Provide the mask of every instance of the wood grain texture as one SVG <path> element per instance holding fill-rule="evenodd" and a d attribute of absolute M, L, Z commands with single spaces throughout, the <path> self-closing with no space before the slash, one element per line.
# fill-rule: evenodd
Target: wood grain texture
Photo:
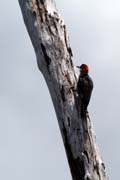
<path fill-rule="evenodd" d="M 67 157 L 73 180 L 107 180 L 105 170 L 105 166 L 102 159 L 97 146 L 90 119 L 88 115 L 81 117 L 81 101 L 76 91 L 77 79 L 75 74 L 74 67 L 72 59 L 72 53 L 66 28 L 64 21 L 57 11 L 55 4 L 52 0 L 19 0 L 19 2 L 24 20 L 27 29 L 36 53 L 37 61 L 38 66 L 44 77 L 48 87 L 52 100 L 54 106 L 65 148 Z"/>

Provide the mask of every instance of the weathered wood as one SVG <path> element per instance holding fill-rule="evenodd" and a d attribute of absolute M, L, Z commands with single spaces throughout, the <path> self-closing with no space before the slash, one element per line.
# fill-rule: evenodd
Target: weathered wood
<path fill-rule="evenodd" d="M 37 59 L 38 66 L 44 77 L 48 87 L 54 106 L 58 120 L 67 156 L 73 180 L 106 180 L 105 167 L 97 147 L 96 144 L 95 138 L 89 117 L 81 118 L 81 103 L 79 99 L 75 90 L 77 81 L 72 60 L 72 51 L 70 46 L 67 32 L 66 27 L 63 20 L 56 9 L 55 4 L 52 0 L 19 0 L 19 2 L 22 12 L 24 20 L 26 26 L 35 50 Z"/>

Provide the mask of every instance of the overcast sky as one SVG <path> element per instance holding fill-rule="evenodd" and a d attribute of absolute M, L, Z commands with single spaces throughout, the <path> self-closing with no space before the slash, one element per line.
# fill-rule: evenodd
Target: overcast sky
<path fill-rule="evenodd" d="M 24 25 L 18 2 L 15 0 L 10 1 L 1 1 L 0 6 L 0 180 L 55 180 L 71 180 L 71 176 L 69 170 L 56 117 L 47 87 L 41 74 L 38 70 L 34 51 Z M 56 0 L 57 7 L 64 18 L 68 28 L 71 44 L 73 50 L 74 56 L 73 60 L 76 66 L 86 62 L 90 67 L 90 74 L 94 82 L 94 90 L 89 107 L 90 114 L 97 137 L 97 142 L 99 145 L 107 168 L 107 172 L 111 180 L 120 179 L 119 169 L 120 159 L 120 144 L 119 140 L 120 132 L 120 100 L 120 27 L 120 1 L 118 0 L 60 0 Z"/>

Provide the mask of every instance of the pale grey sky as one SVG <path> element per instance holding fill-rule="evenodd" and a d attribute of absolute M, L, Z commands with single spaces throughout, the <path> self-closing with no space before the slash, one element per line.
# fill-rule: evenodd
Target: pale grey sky
<path fill-rule="evenodd" d="M 37 180 L 44 179 L 71 180 L 70 174 L 64 150 L 57 122 L 50 96 L 43 78 L 37 67 L 34 51 L 24 25 L 18 2 L 14 0 L 10 1 L 1 1 L 0 5 L 0 179 L 5 180 Z M 91 70 L 90 74 L 94 81 L 95 86 L 89 109 L 91 117 L 97 137 L 97 141 L 99 145 L 107 167 L 108 174 L 111 180 L 120 179 L 119 168 L 120 158 L 119 154 L 120 150 L 120 144 L 118 140 L 120 135 L 120 121 L 119 123 L 120 113 L 119 109 L 120 105 L 120 79 L 120 53 L 119 49 L 120 45 L 120 4 L 119 0 L 90 0 L 70 0 L 56 0 L 57 7 L 64 18 L 68 28 L 69 33 L 74 56 L 73 60 L 76 66 L 83 62 L 89 64 Z"/>

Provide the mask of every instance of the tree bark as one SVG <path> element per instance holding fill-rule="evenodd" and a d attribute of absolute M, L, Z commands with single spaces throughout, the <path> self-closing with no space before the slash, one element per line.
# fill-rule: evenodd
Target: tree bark
<path fill-rule="evenodd" d="M 26 26 L 34 48 L 36 54 L 38 66 L 44 77 L 46 82 L 53 102 L 57 117 L 59 125 L 65 148 L 73 180 L 106 180 L 105 166 L 103 162 L 100 154 L 96 144 L 95 135 L 94 135 L 89 116 L 81 117 L 81 102 L 75 90 L 76 89 L 77 81 L 72 60 L 72 51 L 70 46 L 67 32 L 66 27 L 63 20 L 59 14 L 53 1 L 54 0 L 19 0 L 19 2 L 22 12 L 24 20 Z"/>

